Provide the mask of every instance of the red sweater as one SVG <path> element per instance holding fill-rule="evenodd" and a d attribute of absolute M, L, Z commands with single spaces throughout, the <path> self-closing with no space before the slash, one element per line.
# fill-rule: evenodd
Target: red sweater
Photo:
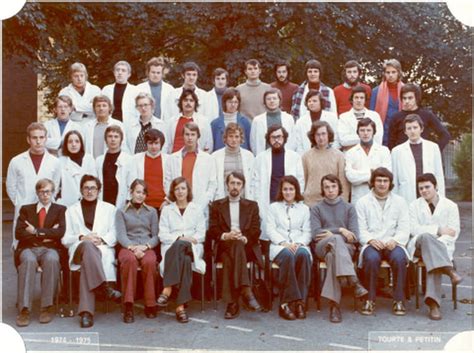
<path fill-rule="evenodd" d="M 152 158 L 146 155 L 145 154 L 144 174 L 144 178 L 148 189 L 147 204 L 151 206 L 156 208 L 160 207 L 164 200 L 166 195 L 166 192 L 163 187 L 163 176 L 162 159 L 161 155 L 155 158 Z"/>
<path fill-rule="evenodd" d="M 337 109 L 339 115 L 348 111 L 353 107 L 350 101 L 350 97 L 352 92 L 352 88 L 347 88 L 342 84 L 334 87 L 334 93 L 336 101 Z M 371 94 L 371 87 L 366 84 L 361 82 L 357 85 L 363 86 L 366 90 L 367 93 L 366 104 L 367 109 L 369 106 Z"/>
<path fill-rule="evenodd" d="M 182 176 L 190 183 L 191 189 L 192 187 L 193 175 L 193 171 L 197 156 L 196 152 L 188 152 L 183 159 L 182 164 Z"/>
<path fill-rule="evenodd" d="M 184 136 L 183 138 L 184 125 L 189 122 L 194 122 L 193 118 L 187 118 L 183 116 L 179 118 L 176 128 L 175 133 L 173 147 L 172 152 L 174 152 L 178 151 L 182 148 L 184 147 Z"/>

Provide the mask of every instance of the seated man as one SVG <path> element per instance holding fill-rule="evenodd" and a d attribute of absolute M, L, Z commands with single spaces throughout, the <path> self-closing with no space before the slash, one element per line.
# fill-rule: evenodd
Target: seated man
<path fill-rule="evenodd" d="M 258 206 L 256 202 L 244 199 L 240 197 L 245 185 L 245 176 L 238 172 L 231 172 L 226 179 L 226 183 L 229 196 L 213 202 L 210 208 L 210 215 L 208 235 L 217 242 L 217 256 L 223 261 L 223 281 L 222 296 L 224 301 L 228 303 L 224 319 L 233 319 L 239 315 L 239 298 L 242 294 L 245 306 L 252 311 L 260 311 L 261 307 L 252 293 L 247 265 L 247 261 L 256 261 L 259 266 L 263 268 L 262 256 L 258 241 L 261 232 Z"/>
<path fill-rule="evenodd" d="M 379 167 L 372 172 L 370 183 L 372 191 L 359 199 L 356 205 L 360 234 L 359 242 L 362 246 L 359 258 L 359 267 L 363 267 L 365 284 L 369 291 L 368 297 L 361 311 L 362 315 L 370 315 L 374 314 L 377 280 L 381 262 L 385 260 L 389 262 L 393 275 L 394 290 L 393 295 L 394 300 L 392 310 L 395 315 L 406 315 L 406 310 L 403 302 L 405 281 L 407 272 L 408 253 L 405 247 L 409 237 L 409 221 L 408 206 L 404 199 L 391 191 L 393 187 L 393 175 L 387 168 Z"/>
<path fill-rule="evenodd" d="M 17 327 L 29 326 L 30 320 L 30 312 L 34 295 L 36 271 L 39 265 L 43 269 L 41 280 L 41 306 L 39 319 L 40 323 L 49 323 L 53 318 L 52 306 L 54 294 L 56 293 L 60 268 L 60 254 L 61 245 L 60 240 L 64 234 L 66 225 L 65 220 L 66 207 L 51 202 L 54 191 L 54 182 L 47 178 L 38 180 L 35 187 L 39 202 L 22 206 L 16 226 L 15 237 L 19 242 L 15 254 L 15 263 L 18 269 L 18 290 L 17 305 L 20 312 L 16 320 Z"/>
<path fill-rule="evenodd" d="M 321 180 L 321 194 L 325 198 L 310 209 L 311 233 L 314 239 L 313 251 L 320 260 L 324 260 L 327 265 L 327 274 L 323 286 L 321 295 L 330 300 L 330 309 L 329 320 L 334 323 L 342 322 L 342 318 L 339 305 L 342 293 L 340 287 L 347 286 L 354 287 L 355 295 L 358 299 L 367 294 L 367 290 L 361 285 L 356 275 L 352 258 L 354 254 L 359 235 L 357 214 L 353 205 L 343 200 L 342 195 L 342 183 L 334 174 L 327 174 Z"/>
<path fill-rule="evenodd" d="M 429 308 L 429 318 L 436 321 L 441 319 L 440 307 L 441 297 L 441 275 L 445 274 L 449 276 L 453 285 L 460 283 L 462 278 L 453 268 L 452 260 L 455 247 L 455 242 L 459 235 L 460 229 L 460 220 L 458 207 L 455 203 L 448 199 L 439 195 L 437 191 L 437 182 L 435 176 L 431 173 L 424 173 L 417 178 L 417 186 L 421 197 L 410 203 L 410 231 L 412 236 L 406 248 L 411 256 L 422 258 L 427 270 L 426 283 L 425 302 Z"/>
<path fill-rule="evenodd" d="M 69 249 L 69 263 L 71 270 L 76 271 L 80 269 L 79 300 L 78 312 L 81 317 L 80 326 L 84 328 L 92 327 L 95 307 L 95 294 L 102 292 L 109 299 L 120 302 L 121 293 L 109 287 L 107 282 L 116 281 L 115 258 L 114 247 L 116 243 L 115 216 L 115 206 L 97 199 L 101 188 L 101 182 L 97 177 L 85 174 L 81 179 L 80 184 L 82 199 L 67 209 L 66 214 L 66 232 L 62 240 L 63 245 Z"/>

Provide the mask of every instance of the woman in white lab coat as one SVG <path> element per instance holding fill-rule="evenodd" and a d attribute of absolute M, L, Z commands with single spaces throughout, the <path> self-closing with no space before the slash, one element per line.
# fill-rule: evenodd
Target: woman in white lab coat
<path fill-rule="evenodd" d="M 174 287 L 178 292 L 176 302 L 176 318 L 178 322 L 185 323 L 190 321 L 183 305 L 192 299 L 191 290 L 193 271 L 204 274 L 206 269 L 206 265 L 203 259 L 205 234 L 205 219 L 201 207 L 192 202 L 192 192 L 189 184 L 184 177 L 178 177 L 172 181 L 168 197 L 172 203 L 164 207 L 161 214 L 159 228 L 159 234 L 161 245 L 162 260 L 160 264 L 160 271 L 162 275 L 164 288 L 157 301 L 158 306 L 165 307 Z"/>
<path fill-rule="evenodd" d="M 266 232 L 271 242 L 269 258 L 279 266 L 280 303 L 279 315 L 286 320 L 302 319 L 306 318 L 305 309 L 305 304 L 310 283 L 312 260 L 311 252 L 308 246 L 311 241 L 310 213 L 308 207 L 304 204 L 298 181 L 294 176 L 290 175 L 282 178 L 279 185 L 279 189 L 276 201 L 270 205 L 267 221 Z"/>
<path fill-rule="evenodd" d="M 75 203 L 81 198 L 80 185 L 80 181 L 83 175 L 87 174 L 96 176 L 95 162 L 93 158 L 90 154 L 86 154 L 82 136 L 80 132 L 76 130 L 71 130 L 64 136 L 64 143 L 62 147 L 62 155 L 60 158 L 61 173 L 60 186 L 60 196 L 58 199 L 58 203 L 66 206 L 70 206 Z"/>

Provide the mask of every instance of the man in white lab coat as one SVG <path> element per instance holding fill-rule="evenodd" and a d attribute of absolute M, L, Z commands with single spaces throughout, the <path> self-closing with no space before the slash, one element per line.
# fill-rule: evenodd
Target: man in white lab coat
<path fill-rule="evenodd" d="M 213 79 L 214 87 L 208 93 L 208 101 L 209 105 L 208 114 L 211 122 L 215 119 L 223 115 L 223 104 L 222 99 L 223 95 L 227 88 L 229 77 L 228 71 L 222 68 L 216 68 L 213 73 Z"/>
<path fill-rule="evenodd" d="M 126 61 L 118 61 L 114 66 L 113 73 L 116 81 L 112 84 L 106 85 L 102 90 L 102 94 L 108 97 L 113 103 L 114 108 L 112 116 L 113 118 L 125 123 L 131 121 L 138 120 L 138 113 L 135 107 L 135 99 L 138 93 L 136 86 L 128 82 L 132 72 L 130 64 Z"/>
<path fill-rule="evenodd" d="M 421 197 L 413 201 L 410 205 L 410 228 L 411 238 L 407 247 L 409 254 L 417 260 L 422 258 L 427 270 L 426 281 L 425 303 L 429 308 L 429 318 L 433 320 L 441 320 L 440 308 L 441 298 L 441 274 L 449 276 L 453 285 L 459 284 L 463 278 L 454 270 L 452 261 L 455 248 L 455 243 L 460 231 L 460 220 L 458 207 L 455 203 L 448 199 L 439 195 L 437 191 L 437 181 L 433 173 L 425 173 L 417 178 L 417 186 Z"/>
<path fill-rule="evenodd" d="M 137 92 L 150 94 L 153 98 L 155 102 L 153 109 L 153 115 L 159 119 L 164 121 L 165 117 L 165 109 L 170 96 L 174 91 L 174 87 L 163 80 L 163 78 L 167 70 L 164 60 L 162 58 L 154 57 L 147 62 L 146 66 L 147 76 L 148 80 L 137 85 Z"/>
<path fill-rule="evenodd" d="M 60 164 L 58 159 L 47 152 L 45 146 L 47 139 L 47 130 L 41 123 L 33 122 L 27 128 L 27 141 L 30 146 L 28 150 L 14 157 L 8 165 L 6 181 L 6 190 L 9 197 L 15 208 L 13 229 L 14 231 L 21 206 L 37 202 L 37 197 L 35 187 L 37 181 L 46 178 L 51 179 L 55 185 L 59 185 L 60 177 Z M 17 241 L 13 240 L 12 248 L 16 248 Z"/>
<path fill-rule="evenodd" d="M 418 114 L 410 114 L 404 118 L 405 133 L 408 137 L 407 141 L 395 147 L 392 151 L 392 165 L 394 177 L 394 192 L 400 195 L 409 203 L 410 203 L 420 196 L 416 186 L 416 178 L 422 174 L 427 173 L 433 173 L 436 178 L 438 186 L 438 192 L 441 196 L 445 196 L 445 185 L 441 153 L 437 144 L 428 140 L 421 138 L 424 126 L 422 119 Z"/>
<path fill-rule="evenodd" d="M 407 266 L 409 259 L 406 247 L 409 238 L 410 226 L 409 221 L 408 206 L 405 200 L 391 191 L 393 187 L 393 175 L 387 168 L 379 167 L 372 172 L 370 183 L 372 191 L 359 199 L 356 205 L 360 234 L 359 241 L 362 246 L 359 258 L 359 265 L 364 271 L 365 288 L 369 290 L 368 298 L 363 306 L 361 313 L 365 315 L 373 315 L 375 308 L 376 285 L 382 259 L 389 262 L 393 275 L 393 281 L 394 285 L 392 311 L 396 315 L 405 315 L 406 311 L 403 300 Z"/>

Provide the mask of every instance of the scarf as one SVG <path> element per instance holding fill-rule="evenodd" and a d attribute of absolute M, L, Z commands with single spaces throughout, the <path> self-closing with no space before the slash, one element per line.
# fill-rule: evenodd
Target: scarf
<path fill-rule="evenodd" d="M 389 95 L 389 90 L 387 82 L 385 80 L 380 84 L 376 100 L 375 110 L 380 116 L 383 124 L 385 121 L 388 109 Z M 400 92 L 401 88 L 404 84 L 400 81 L 397 83 L 397 87 L 398 97 L 400 97 Z M 399 102 L 399 110 L 401 110 L 401 105 Z"/>

